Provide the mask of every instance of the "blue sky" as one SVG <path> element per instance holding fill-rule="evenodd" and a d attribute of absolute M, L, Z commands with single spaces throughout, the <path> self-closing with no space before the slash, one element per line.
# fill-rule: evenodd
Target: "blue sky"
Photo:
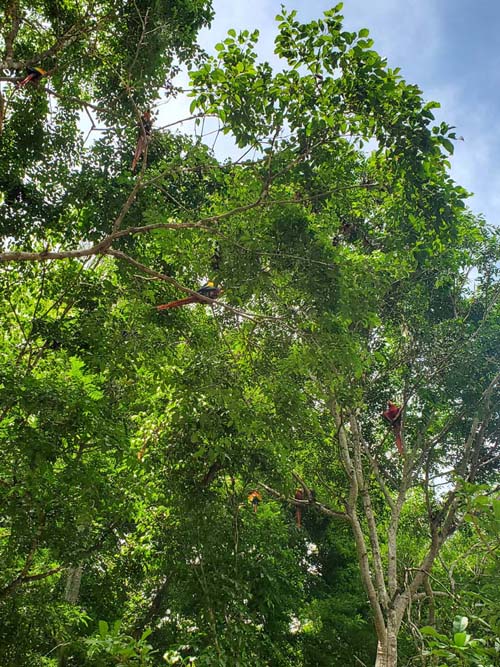
<path fill-rule="evenodd" d="M 345 0 L 343 12 L 347 29 L 368 28 L 375 42 L 374 48 L 387 59 L 390 67 L 400 67 L 406 81 L 419 85 L 426 100 L 435 100 L 441 103 L 439 118 L 457 127 L 457 134 L 464 137 L 464 142 L 457 142 L 451 162 L 454 179 L 475 195 L 468 203 L 475 212 L 484 214 L 489 223 L 500 225 L 500 59 L 497 34 L 500 23 L 500 5 L 493 0 Z M 275 17 L 281 6 L 281 0 L 213 0 L 216 14 L 211 29 L 202 31 L 199 41 L 207 51 L 212 52 L 214 45 L 225 38 L 228 29 L 259 29 L 261 34 L 259 49 L 262 59 L 273 60 L 273 42 L 276 31 Z M 297 9 L 300 21 L 319 17 L 323 11 L 336 4 L 333 0 L 295 0 L 283 3 L 289 9 Z M 168 112 L 185 111 L 185 103 L 177 99 Z"/>

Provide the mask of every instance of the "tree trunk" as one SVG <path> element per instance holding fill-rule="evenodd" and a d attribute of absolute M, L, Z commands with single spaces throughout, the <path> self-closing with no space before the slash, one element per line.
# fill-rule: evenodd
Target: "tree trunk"
<path fill-rule="evenodd" d="M 391 630 L 387 632 L 386 638 L 385 642 L 378 641 L 375 667 L 397 667 L 397 633 Z"/>
<path fill-rule="evenodd" d="M 76 566 L 72 566 L 68 569 L 66 587 L 65 589 L 64 600 L 71 604 L 76 605 L 79 597 L 81 580 L 83 571 L 83 565 L 81 564 Z M 60 648 L 58 652 L 58 667 L 66 667 L 67 663 L 67 646 L 65 642 Z"/>
<path fill-rule="evenodd" d="M 66 586 L 64 600 L 72 604 L 76 604 L 78 600 L 79 596 L 82 573 L 83 573 L 83 565 L 79 564 L 81 565 L 70 567 L 68 573 Z"/>

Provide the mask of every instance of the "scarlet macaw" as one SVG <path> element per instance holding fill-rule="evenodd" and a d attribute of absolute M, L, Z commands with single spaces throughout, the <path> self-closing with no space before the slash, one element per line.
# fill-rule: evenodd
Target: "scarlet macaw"
<path fill-rule="evenodd" d="M 302 513 L 302 509 L 300 506 L 296 506 L 295 515 L 297 528 L 301 528 Z M 300 489 L 297 489 L 294 496 L 296 500 L 304 500 L 304 492 L 302 488 L 298 488 Z"/>
<path fill-rule="evenodd" d="M 395 436 L 396 445 L 401 456 L 404 456 L 404 450 L 401 432 L 401 422 L 402 408 L 390 401 L 387 402 L 387 410 L 382 413 L 383 418 L 392 426 Z"/>
<path fill-rule="evenodd" d="M 141 116 L 142 128 L 139 124 L 139 134 L 136 148 L 131 167 L 131 170 L 134 171 L 140 158 L 144 151 L 152 130 L 153 121 L 152 119 L 150 110 L 146 110 Z"/>
<path fill-rule="evenodd" d="M 47 71 L 40 67 L 27 67 L 27 74 L 24 79 L 17 83 L 17 87 L 21 87 L 24 86 L 30 82 L 33 83 L 37 83 L 44 77 L 48 75 Z"/>
<path fill-rule="evenodd" d="M 262 500 L 262 496 L 261 495 L 257 490 L 252 490 L 248 496 L 248 501 L 252 504 L 254 513 L 257 513 L 258 506 Z"/>
<path fill-rule="evenodd" d="M 203 303 L 203 300 L 199 299 L 197 295 L 191 295 L 191 296 L 164 304 L 155 307 L 159 311 L 175 308 L 192 303 Z M 222 293 L 222 288 L 216 287 L 212 281 L 209 281 L 197 291 L 197 294 L 212 299 L 217 299 Z"/>

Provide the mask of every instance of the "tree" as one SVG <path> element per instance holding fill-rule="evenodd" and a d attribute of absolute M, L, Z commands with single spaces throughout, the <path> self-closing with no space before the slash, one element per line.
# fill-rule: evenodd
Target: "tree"
<path fill-rule="evenodd" d="M 256 59 L 257 34 L 230 32 L 213 57 L 196 55 L 192 35 L 211 15 L 203 2 L 165 10 L 155 3 L 126 5 L 116 16 L 114 5 L 53 7 L 49 4 L 37 18 L 50 27 L 38 34 L 21 6 L 10 4 L 4 22 L 4 64 L 17 71 L 47 59 L 51 77 L 19 92 L 8 82 L 2 97 L 1 175 L 3 251 L 2 440 L 3 541 L 6 566 L 1 584 L 5 612 L 25 623 L 26 611 L 41 605 L 52 613 L 39 621 L 41 643 L 3 641 L 10 664 L 37 664 L 60 643 L 73 645 L 60 662 L 85 652 L 75 640 L 85 619 L 73 609 L 78 595 L 63 594 L 62 572 L 77 582 L 92 620 L 122 618 L 125 637 L 141 637 L 149 624 L 156 628 L 148 640 L 156 649 L 206 664 L 297 664 L 308 659 L 306 618 L 328 618 L 317 597 L 303 592 L 313 566 L 304 536 L 298 539 L 287 505 L 298 505 L 350 527 L 378 642 L 377 667 L 396 666 L 398 633 L 411 604 L 429 595 L 431 567 L 463 522 L 468 484 L 492 481 L 497 465 L 492 445 L 498 431 L 498 236 L 464 209 L 466 193 L 449 179 L 447 154 L 453 150 L 453 127 L 433 124 L 433 107 L 374 51 L 367 31 L 344 32 L 339 6 L 309 24 L 299 24 L 295 12 L 280 14 L 276 51 L 286 64 L 279 73 Z M 242 158 L 219 163 L 203 143 L 169 131 L 154 130 L 136 178 L 129 171 L 141 110 L 153 103 L 171 73 L 174 54 L 192 62 L 192 114 L 199 119 L 215 116 L 244 152 Z M 209 277 L 224 285 L 224 298 L 161 315 L 153 306 L 195 290 Z M 401 405 L 404 457 L 400 457 L 380 416 L 388 399 Z M 87 147 L 77 127 L 77 110 L 84 108 L 107 126 L 102 138 Z M 268 493 L 255 517 L 245 498 L 256 487 Z M 367 613 L 357 591 L 351 608 Z M 336 610 L 336 631 L 350 637 Z M 297 483 L 303 487 L 305 500 L 293 497 Z M 47 95 L 58 101 L 51 113 Z M 293 618 L 300 631 L 290 636 Z M 63 622 L 53 627 L 58 609 Z"/>
<path fill-rule="evenodd" d="M 232 132 L 236 122 L 241 129 L 235 133 L 241 145 L 259 141 L 258 133 L 270 126 L 280 128 L 285 117 L 291 133 L 312 138 L 308 150 L 308 165 L 315 163 L 314 140 L 319 134 L 321 150 L 339 140 L 338 128 L 367 140 L 365 113 L 370 108 L 369 127 L 379 142 L 379 151 L 367 164 L 369 185 L 377 184 L 377 206 L 370 200 L 356 222 L 343 223 L 341 239 L 334 239 L 344 266 L 335 266 L 335 277 L 316 291 L 313 276 L 308 275 L 309 302 L 322 312 L 305 314 L 309 330 L 314 332 L 300 353 L 301 363 L 315 352 L 320 358 L 319 365 L 305 370 L 317 387 L 316 401 L 322 401 L 333 417 L 342 465 L 348 484 L 343 504 L 356 541 L 362 578 L 371 603 L 379 644 L 377 666 L 397 664 L 396 636 L 410 601 L 424 583 L 443 544 L 456 529 L 461 516 L 461 489 L 494 461 L 492 446 L 497 430 L 498 356 L 490 346 L 498 326 L 497 286 L 494 266 L 487 260 L 494 246 L 475 221 L 463 211 L 463 194 L 445 175 L 446 161 L 438 146 L 450 148 L 445 126 L 429 132 L 430 106 L 421 104 L 419 93 L 380 69 L 381 61 L 370 51 L 368 40 L 330 54 L 341 38 L 352 44 L 357 36 L 339 32 L 334 12 L 324 21 L 301 27 L 292 16 L 282 18 L 278 51 L 292 65 L 309 65 L 311 75 L 301 78 L 295 69 L 284 74 L 273 104 L 250 107 L 227 92 L 228 80 L 241 79 L 240 90 L 260 90 L 271 78 L 265 65 L 254 69 L 250 47 L 242 46 L 238 58 L 236 40 L 227 39 L 215 60 L 193 78 L 202 91 L 198 98 L 212 113 L 221 108 Z M 398 537 L 401 515 L 416 486 L 423 486 L 427 511 L 429 540 L 403 579 L 398 569 Z M 385 400 L 399 395 L 404 414 L 407 452 L 401 466 L 394 460 L 388 470 L 377 424 Z M 341 303 L 334 332 L 325 331 L 325 324 L 332 315 L 327 288 L 336 284 Z M 474 265 L 483 265 L 485 272 L 475 293 L 468 291 L 467 276 Z M 376 517 L 374 494 L 385 501 L 382 523 Z M 444 497 L 437 492 L 433 481 L 438 477 L 448 485 Z M 402 99 L 409 104 L 395 114 L 393 103 Z M 303 109 L 306 90 L 315 103 Z M 355 311 L 362 303 L 365 307 L 364 318 Z M 301 235 L 301 245 L 315 240 Z M 325 157 L 317 172 L 325 169 Z M 340 76 L 330 76 L 339 67 Z M 287 215 L 289 228 L 294 217 Z"/>

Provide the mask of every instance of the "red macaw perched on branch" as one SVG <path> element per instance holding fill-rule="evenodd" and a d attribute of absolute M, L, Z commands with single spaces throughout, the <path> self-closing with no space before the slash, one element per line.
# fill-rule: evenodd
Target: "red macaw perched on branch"
<path fill-rule="evenodd" d="M 396 445 L 401 456 L 404 456 L 404 450 L 401 432 L 401 424 L 402 408 L 390 401 L 387 402 L 387 410 L 382 413 L 383 418 L 392 426 L 395 436 Z"/>
<path fill-rule="evenodd" d="M 192 303 L 204 303 L 202 299 L 199 299 L 198 294 L 204 297 L 207 297 L 211 299 L 217 299 L 223 292 L 222 288 L 216 287 L 212 281 L 210 281 L 198 290 L 196 295 L 192 295 L 188 297 L 157 306 L 155 308 L 159 311 L 180 307 Z"/>
<path fill-rule="evenodd" d="M 27 74 L 24 79 L 17 83 L 17 88 L 22 87 L 29 83 L 37 83 L 44 77 L 48 75 L 47 71 L 40 67 L 27 67 Z"/>
<path fill-rule="evenodd" d="M 300 529 L 302 524 L 301 525 L 302 517 L 302 509 L 300 506 L 296 506 L 295 509 L 295 516 L 297 528 Z M 303 500 L 305 499 L 304 492 L 302 488 L 298 488 L 300 489 L 297 489 L 294 496 L 295 500 Z"/>
<path fill-rule="evenodd" d="M 134 171 L 140 158 L 144 151 L 149 138 L 151 134 L 153 122 L 150 110 L 146 110 L 141 116 L 141 120 L 142 126 L 139 124 L 139 134 L 136 148 L 131 167 L 131 170 Z"/>
<path fill-rule="evenodd" d="M 257 513 L 257 510 L 259 505 L 262 500 L 262 496 L 261 495 L 257 490 L 252 490 L 248 496 L 248 500 L 252 505 L 254 513 Z"/>

